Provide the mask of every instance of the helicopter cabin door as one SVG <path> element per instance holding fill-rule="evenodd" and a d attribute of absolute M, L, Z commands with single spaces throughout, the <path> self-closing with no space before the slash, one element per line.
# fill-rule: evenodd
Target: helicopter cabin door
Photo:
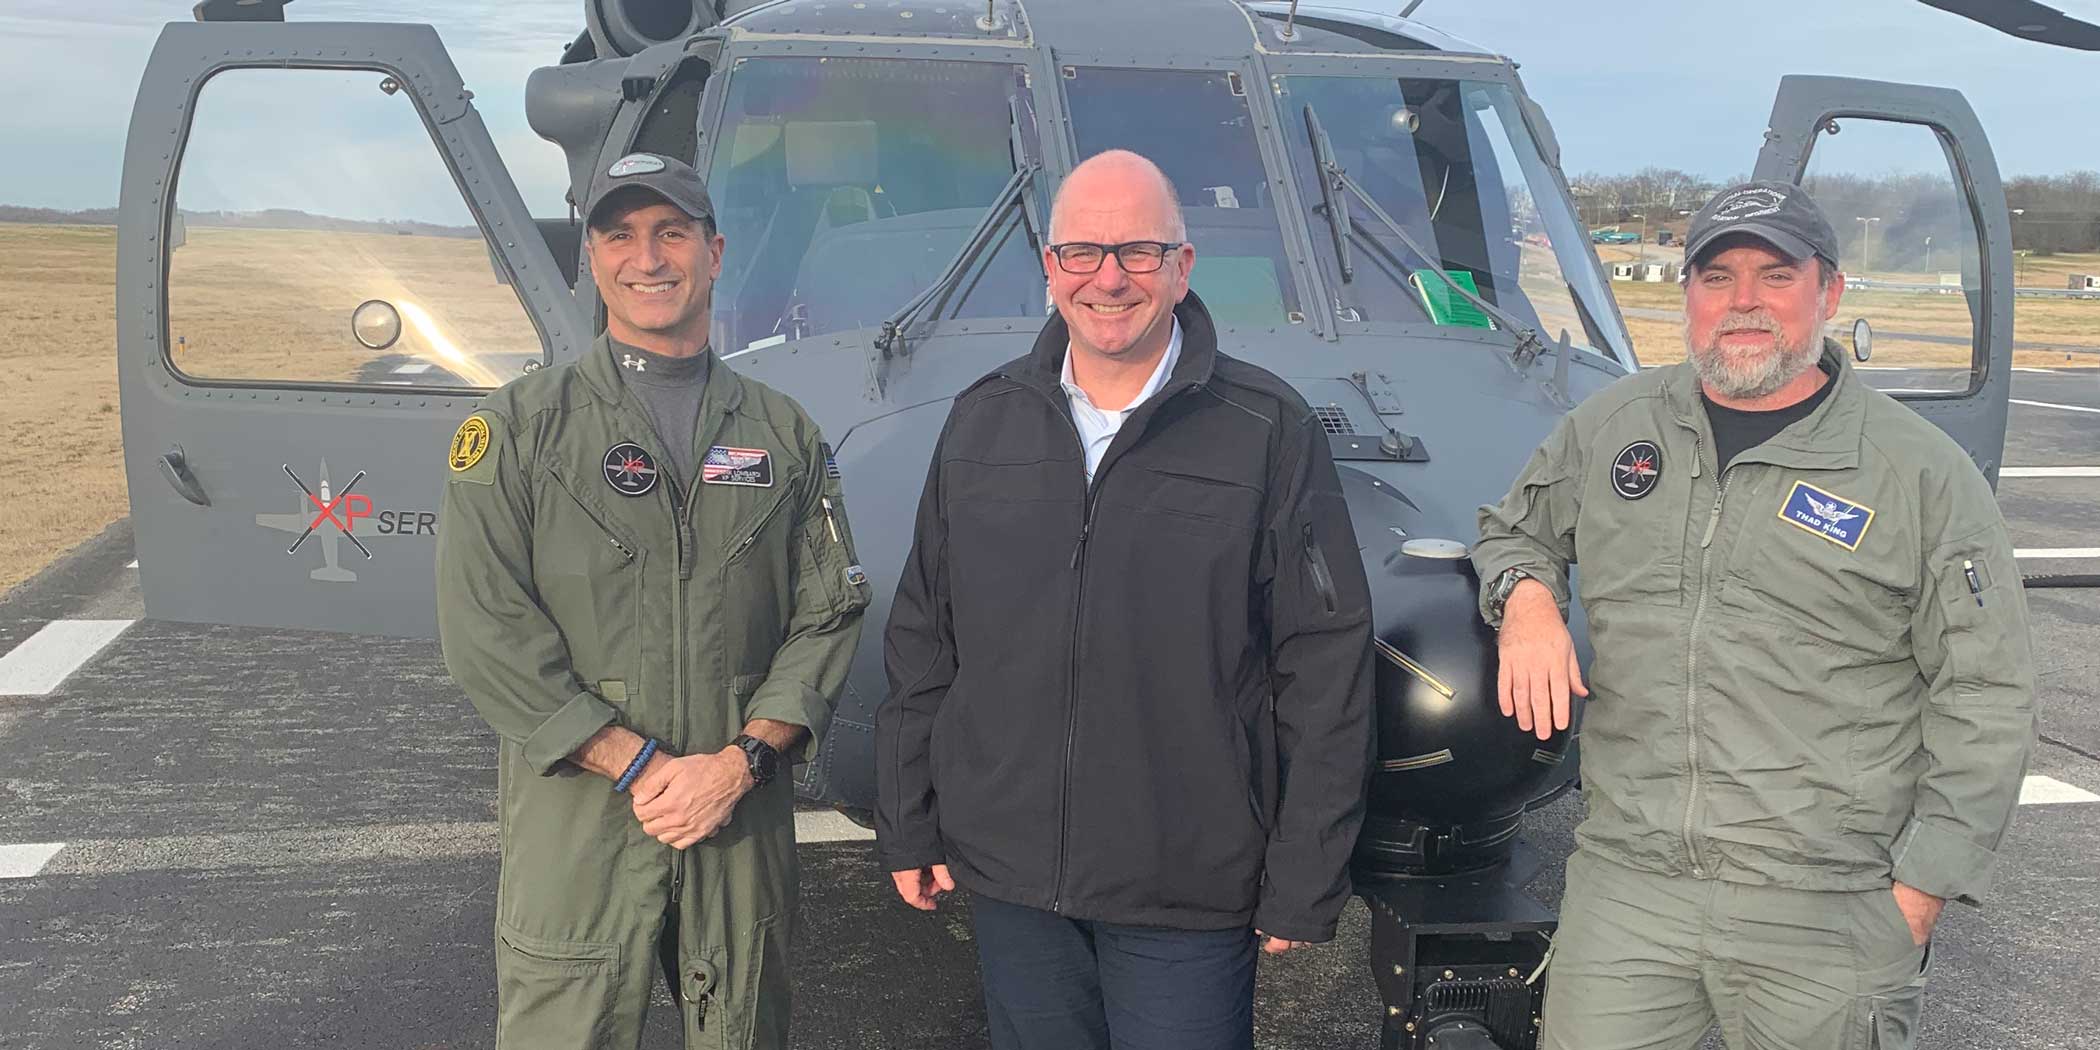
<path fill-rule="evenodd" d="M 1754 177 L 1797 182 L 1812 195 L 1836 229 L 1846 286 L 1833 334 L 1854 353 L 1861 378 L 1900 400 L 1957 439 L 1995 487 L 2004 447 L 2012 366 L 2014 278 L 2010 213 L 1992 150 L 1973 111 L 1960 93 L 1950 89 L 1821 76 L 1787 76 L 1781 82 Z"/>
<path fill-rule="evenodd" d="M 166 25 L 144 73 L 127 140 L 119 214 L 118 350 L 125 463 L 145 615 L 174 620 L 428 637 L 435 631 L 433 564 L 439 505 L 452 436 L 486 391 L 526 372 L 573 356 L 592 338 L 435 31 L 422 25 L 215 22 Z"/>

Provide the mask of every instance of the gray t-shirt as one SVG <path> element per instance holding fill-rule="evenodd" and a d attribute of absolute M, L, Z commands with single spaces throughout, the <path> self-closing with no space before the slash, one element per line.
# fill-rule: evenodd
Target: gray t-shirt
<path fill-rule="evenodd" d="M 687 357 L 666 357 L 608 338 L 609 346 L 628 388 L 644 406 L 672 468 L 679 492 L 690 491 L 696 474 L 695 432 L 712 356 L 704 347 L 700 353 Z"/>

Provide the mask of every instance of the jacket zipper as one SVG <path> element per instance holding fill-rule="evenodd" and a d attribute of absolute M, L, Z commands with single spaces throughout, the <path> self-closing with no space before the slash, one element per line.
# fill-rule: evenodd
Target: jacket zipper
<path fill-rule="evenodd" d="M 1682 836 L 1693 877 L 1704 878 L 1705 874 L 1693 833 L 1694 816 L 1701 788 L 1697 744 L 1699 730 L 1697 714 L 1699 635 L 1707 603 L 1712 542 L 1718 527 L 1733 466 L 1719 472 L 1716 494 L 1701 541 L 1701 556 L 1698 581 L 1698 597 L 1688 639 L 1687 656 L 1687 726 L 1686 731 L 1689 783 L 1682 826 Z M 1703 453 L 1703 442 L 1695 434 L 1695 466 Z"/>
<path fill-rule="evenodd" d="M 1086 549 L 1097 507 L 1096 494 L 1111 462 L 1107 458 L 1087 482 L 1081 528 L 1070 564 L 1076 575 L 1067 693 L 1067 714 L 1060 785 L 1059 842 L 1051 912 L 1061 913 L 1063 885 L 1069 850 L 1069 810 L 1077 715 L 1077 681 L 1081 664 L 1081 630 L 1084 611 Z M 1080 453 L 1082 472 L 1085 468 L 1085 441 L 1066 406 L 1041 388 L 1006 375 L 1008 380 L 1035 392 L 1051 405 L 1053 414 L 1065 422 Z M 1195 384 L 1158 392 L 1161 403 Z M 1122 425 L 1128 426 L 1132 419 L 1126 418 Z"/>
<path fill-rule="evenodd" d="M 1309 562 L 1311 577 L 1316 590 L 1324 602 L 1326 613 L 1333 614 L 1337 608 L 1337 595 L 1329 568 L 1323 553 L 1316 540 L 1312 524 L 1308 522 L 1303 524 L 1303 536 L 1305 552 Z"/>

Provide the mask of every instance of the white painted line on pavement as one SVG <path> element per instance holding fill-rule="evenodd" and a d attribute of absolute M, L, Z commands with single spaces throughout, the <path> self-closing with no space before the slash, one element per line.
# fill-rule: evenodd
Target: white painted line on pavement
<path fill-rule="evenodd" d="M 872 841 L 875 837 L 873 832 L 854 823 L 843 815 L 835 811 L 804 811 L 795 813 L 796 839 L 798 844 L 807 844 L 846 841 Z"/>
<path fill-rule="evenodd" d="M 402 365 L 393 370 L 395 374 L 419 374 L 427 372 L 432 369 L 433 364 L 428 362 L 423 362 Z"/>
<path fill-rule="evenodd" d="M 2032 548 L 2015 550 L 2015 559 L 2089 559 L 2100 558 L 2100 547 L 2087 547 L 2085 548 Z"/>
<path fill-rule="evenodd" d="M 2005 467 L 2000 470 L 2000 477 L 2020 477 L 2077 478 L 2100 477 L 2100 466 L 2066 466 L 2062 467 Z"/>
<path fill-rule="evenodd" d="M 135 569 L 139 567 L 139 562 L 135 559 L 127 564 L 126 568 Z"/>
<path fill-rule="evenodd" d="M 67 678 L 136 621 L 127 620 L 54 620 L 0 658 L 0 696 L 43 696 L 52 692 Z"/>
<path fill-rule="evenodd" d="M 2070 784 L 2042 775 L 2029 775 L 2024 779 L 2018 801 L 2019 805 L 2033 805 L 2100 802 L 2100 796 Z"/>
<path fill-rule="evenodd" d="M 2086 413 L 2100 414 L 2100 408 L 2068 405 L 2020 399 L 2009 399 L 2012 404 L 2034 407 L 2046 408 Z"/>
<path fill-rule="evenodd" d="M 2011 371 L 2020 372 L 2044 374 L 2056 374 L 2057 370 L 2045 368 L 2014 366 Z"/>
<path fill-rule="evenodd" d="M 33 844 L 0 845 L 0 879 L 18 879 L 34 877 L 39 874 L 52 858 L 65 848 L 65 843 L 31 843 Z"/>
<path fill-rule="evenodd" d="M 1900 366 L 1878 366 L 1856 365 L 1854 370 L 1861 371 L 1880 371 L 1884 372 L 1907 371 L 1912 369 Z"/>

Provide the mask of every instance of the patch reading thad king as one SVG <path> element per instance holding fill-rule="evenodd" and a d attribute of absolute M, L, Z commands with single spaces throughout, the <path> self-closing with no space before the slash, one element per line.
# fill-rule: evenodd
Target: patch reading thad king
<path fill-rule="evenodd" d="M 722 446 L 711 446 L 702 461 L 702 483 L 770 487 L 774 482 L 768 450 Z"/>
<path fill-rule="evenodd" d="M 1780 519 L 1847 549 L 1856 551 L 1874 516 L 1874 509 L 1853 502 L 1802 481 L 1796 481 L 1778 515 Z"/>

